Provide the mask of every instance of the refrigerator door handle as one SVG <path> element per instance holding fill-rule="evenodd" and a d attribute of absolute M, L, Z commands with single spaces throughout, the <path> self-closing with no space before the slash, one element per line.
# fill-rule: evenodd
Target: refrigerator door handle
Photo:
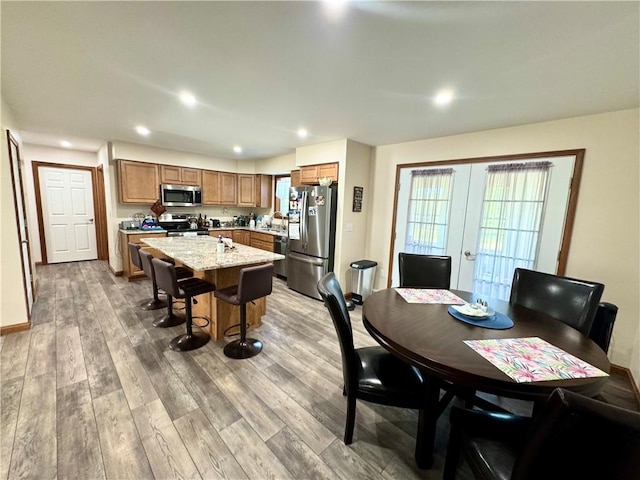
<path fill-rule="evenodd" d="M 308 205 L 307 207 L 308 198 L 307 196 L 308 192 L 306 190 L 302 192 L 302 201 L 300 221 L 301 225 L 300 224 L 301 230 L 301 239 L 304 249 L 306 250 L 308 243 L 307 220 L 307 211 Z"/>

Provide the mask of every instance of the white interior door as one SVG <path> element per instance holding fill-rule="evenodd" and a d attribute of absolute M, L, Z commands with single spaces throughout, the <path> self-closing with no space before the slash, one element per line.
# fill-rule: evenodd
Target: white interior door
<path fill-rule="evenodd" d="M 445 254 L 452 257 L 452 269 L 451 288 L 473 292 L 474 269 L 486 179 L 486 171 L 490 163 L 467 164 L 453 165 L 454 178 Z M 557 271 L 558 256 L 563 234 L 569 195 L 569 189 L 575 160 L 574 156 L 544 158 L 553 163 L 550 176 L 548 193 L 537 250 L 535 269 L 544 272 L 553 273 Z M 405 251 L 405 245 L 409 192 L 411 181 L 411 168 L 401 170 L 396 219 L 396 237 L 393 255 L 392 285 L 399 285 L 398 260 L 398 252 Z"/>
<path fill-rule="evenodd" d="M 94 216 L 93 189 L 91 172 L 87 170 L 80 170 L 40 166 L 39 170 L 40 186 L 48 263 L 56 263 L 97 259 L 96 234 Z"/>

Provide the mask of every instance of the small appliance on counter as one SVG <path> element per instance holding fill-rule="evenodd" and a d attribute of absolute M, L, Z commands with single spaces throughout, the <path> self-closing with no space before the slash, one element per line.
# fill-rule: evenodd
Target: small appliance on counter
<path fill-rule="evenodd" d="M 219 228 L 221 227 L 221 223 L 219 219 L 210 219 L 210 224 L 212 228 Z"/>
<path fill-rule="evenodd" d="M 120 222 L 120 228 L 124 230 L 136 230 L 140 228 L 140 222 L 138 221 L 124 221 Z"/>

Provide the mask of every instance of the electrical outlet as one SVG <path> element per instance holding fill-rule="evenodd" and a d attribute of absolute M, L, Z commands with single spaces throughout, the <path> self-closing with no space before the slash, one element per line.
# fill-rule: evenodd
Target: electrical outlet
<path fill-rule="evenodd" d="M 386 269 L 382 268 L 379 269 L 379 274 L 380 278 L 386 278 L 387 274 Z"/>
<path fill-rule="evenodd" d="M 348 232 L 354 231 L 353 230 L 353 224 L 351 223 L 346 223 L 345 227 L 345 231 Z"/>

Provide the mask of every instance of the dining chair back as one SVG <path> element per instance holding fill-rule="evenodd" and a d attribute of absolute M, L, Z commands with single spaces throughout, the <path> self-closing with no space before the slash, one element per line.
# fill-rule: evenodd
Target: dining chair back
<path fill-rule="evenodd" d="M 424 415 L 425 397 L 425 382 L 420 372 L 414 367 L 409 365 L 380 346 L 355 348 L 351 320 L 342 289 L 334 273 L 330 272 L 320 279 L 317 288 L 331 316 L 338 338 L 341 350 L 344 386 L 343 394 L 347 396 L 347 415 L 345 429 L 344 444 L 351 444 L 355 425 L 356 398 L 373 403 L 420 410 L 420 416 Z"/>
<path fill-rule="evenodd" d="M 399 263 L 400 287 L 412 288 L 411 287 L 423 288 L 446 289 L 450 289 L 451 273 L 451 256 L 426 255 L 400 252 L 398 256 Z"/>
<path fill-rule="evenodd" d="M 618 310 L 617 306 L 608 302 L 601 302 L 598 306 L 594 320 L 589 333 L 589 337 L 597 344 L 601 347 L 606 354 L 608 351 L 614 325 Z"/>
<path fill-rule="evenodd" d="M 561 276 L 520 268 L 515 268 L 509 303 L 523 306 L 532 310 L 542 312 L 576 329 L 585 335 L 589 335 L 604 288 L 604 284 Z"/>
<path fill-rule="evenodd" d="M 541 409 L 533 418 L 494 412 L 464 409 L 453 405 L 450 414 L 450 433 L 443 476 L 444 480 L 454 480 L 461 458 L 465 459 L 475 477 L 483 480 L 500 479 L 522 480 L 555 479 L 624 479 L 637 478 L 640 467 L 640 412 L 626 409 L 599 401 L 567 390 L 556 388 Z"/>

